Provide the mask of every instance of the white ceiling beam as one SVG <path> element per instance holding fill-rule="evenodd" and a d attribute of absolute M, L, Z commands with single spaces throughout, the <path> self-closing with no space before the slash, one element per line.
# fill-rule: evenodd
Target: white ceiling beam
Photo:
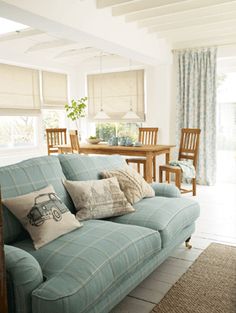
<path fill-rule="evenodd" d="M 233 12 L 228 13 L 230 14 L 226 14 L 211 16 L 206 16 L 200 17 L 193 19 L 189 18 L 181 21 L 175 22 L 175 20 L 174 19 L 172 23 L 161 24 L 148 28 L 148 31 L 151 33 L 155 32 L 159 32 L 171 30 L 176 30 L 180 28 L 185 28 L 195 26 L 199 26 L 208 27 L 209 24 L 217 24 L 223 22 L 228 23 L 232 22 L 236 25 L 236 11 Z"/>
<path fill-rule="evenodd" d="M 102 9 L 102 8 L 111 7 L 115 5 L 123 4 L 124 3 L 133 2 L 133 0 L 97 0 L 96 3 L 97 8 Z"/>
<path fill-rule="evenodd" d="M 6 34 L 0 35 L 0 42 L 2 42 L 7 41 L 20 39 L 29 37 L 33 37 L 35 36 L 44 34 L 44 32 L 42 31 L 29 28 L 29 29 L 22 30 L 13 32 Z"/>
<path fill-rule="evenodd" d="M 54 59 L 58 59 L 62 58 L 78 56 L 78 57 L 82 55 L 89 55 L 94 54 L 94 53 L 99 55 L 102 51 L 98 49 L 91 47 L 83 47 L 85 48 L 75 49 L 77 48 L 73 49 L 67 50 L 60 53 L 55 56 Z"/>
<path fill-rule="evenodd" d="M 236 23 L 233 24 L 235 25 L 229 25 L 224 27 L 222 26 L 216 27 L 218 26 L 210 26 L 206 30 L 205 26 L 202 30 L 202 28 L 191 27 L 175 31 L 161 32 L 158 34 L 158 38 L 166 38 L 172 42 L 174 43 L 175 42 L 189 40 L 195 40 L 208 38 L 215 37 L 219 35 L 226 35 L 224 36 L 230 35 L 236 33 Z M 235 40 L 236 42 L 236 38 L 235 36 Z"/>
<path fill-rule="evenodd" d="M 181 40 L 172 44 L 173 49 L 181 49 L 199 47 L 212 46 L 216 46 L 235 45 L 236 43 L 236 33 L 232 33 L 234 34 L 230 34 L 226 35 L 226 34 L 221 35 L 217 35 L 205 38 L 198 39 L 194 39 L 192 38 L 188 40 Z"/>
<path fill-rule="evenodd" d="M 143 11 L 131 14 L 126 16 L 126 21 L 129 22 L 148 19 L 154 17 L 166 15 L 187 11 L 198 9 L 204 7 L 208 7 L 210 11 L 211 10 L 213 6 L 225 4 L 223 3 L 235 2 L 235 0 L 190 0 L 186 2 L 182 2 L 171 5 L 166 6 Z"/>
<path fill-rule="evenodd" d="M 161 16 L 156 17 L 141 21 L 138 22 L 138 26 L 141 27 L 148 27 L 158 25 L 166 24 L 174 22 L 179 22 L 197 19 L 199 17 L 203 17 L 201 18 L 214 16 L 222 14 L 228 14 L 229 12 L 236 11 L 236 2 L 229 2 L 231 3 L 227 3 L 220 5 L 212 7 L 210 11 L 208 7 L 205 8 L 201 8 L 193 10 L 187 11 Z"/>
<path fill-rule="evenodd" d="M 171 5 L 176 3 L 185 2 L 189 0 L 145 0 L 140 0 L 138 1 L 116 6 L 112 8 L 112 14 L 113 16 L 117 16 L 124 15 L 141 11 L 149 9 L 158 8 L 167 5 Z"/>
<path fill-rule="evenodd" d="M 32 46 L 24 52 L 28 53 L 32 53 L 34 52 L 43 51 L 49 49 L 55 48 L 62 47 L 69 45 L 75 44 L 75 42 L 63 39 L 59 39 L 57 40 L 53 40 L 36 44 Z"/>

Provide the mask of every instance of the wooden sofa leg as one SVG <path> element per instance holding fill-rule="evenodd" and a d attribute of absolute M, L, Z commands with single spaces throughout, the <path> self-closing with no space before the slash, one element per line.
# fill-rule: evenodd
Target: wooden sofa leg
<path fill-rule="evenodd" d="M 189 243 L 191 239 L 191 237 L 190 237 L 185 241 L 185 245 L 187 249 L 191 249 L 192 247 L 193 246 Z"/>

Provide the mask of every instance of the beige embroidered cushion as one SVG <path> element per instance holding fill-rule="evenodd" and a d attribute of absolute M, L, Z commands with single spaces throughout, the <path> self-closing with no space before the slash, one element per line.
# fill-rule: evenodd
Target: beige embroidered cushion
<path fill-rule="evenodd" d="M 112 178 L 100 180 L 82 181 L 71 181 L 65 180 L 64 184 L 72 199 L 74 204 L 77 211 L 76 216 L 79 220 L 96 219 L 104 218 L 126 214 L 134 211 L 134 209 L 127 200 L 124 194 L 121 190 L 118 182 L 116 178 Z"/>
<path fill-rule="evenodd" d="M 144 179 L 138 172 L 129 167 L 123 169 L 111 170 L 102 172 L 102 175 L 104 178 L 115 177 L 117 178 L 121 189 L 124 193 L 128 201 L 132 204 L 133 204 L 141 200 L 142 198 L 147 197 L 154 197 L 155 193 L 153 189 Z"/>
<path fill-rule="evenodd" d="M 34 192 L 13 198 L 3 200 L 4 205 L 15 215 L 29 233 L 33 241 L 35 248 L 37 249 L 62 235 L 82 226 L 79 222 L 55 193 L 54 189 L 50 184 L 50 186 Z"/>

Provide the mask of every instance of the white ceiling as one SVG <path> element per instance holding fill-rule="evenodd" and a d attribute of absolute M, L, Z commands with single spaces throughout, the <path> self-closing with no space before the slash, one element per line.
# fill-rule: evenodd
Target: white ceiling
<path fill-rule="evenodd" d="M 144 36 L 149 33 L 154 34 L 158 38 L 168 42 L 172 48 L 182 48 L 215 45 L 223 45 L 236 44 L 236 0 L 94 0 L 94 7 L 97 14 L 103 12 L 109 15 L 112 20 L 121 19 L 127 23 L 141 29 Z M 111 68 L 116 69 L 125 68 L 129 68 L 129 61 L 127 57 L 120 57 L 116 51 L 111 53 L 94 47 L 89 40 L 85 38 L 76 41 L 65 39 L 61 36 L 56 36 L 30 27 L 6 34 L 0 34 L 0 60 L 13 60 L 17 62 L 19 55 L 19 62 L 31 65 L 34 64 L 41 67 L 43 63 L 47 67 L 66 69 L 82 68 L 91 71 L 99 71 L 100 54 L 103 53 L 103 66 L 107 69 Z M 133 66 L 140 66 L 141 63 L 133 62 Z M 73 0 L 74 4 L 79 0 Z"/>
<path fill-rule="evenodd" d="M 155 33 L 158 38 L 165 38 L 171 44 L 173 48 L 183 48 L 210 45 L 220 45 L 236 43 L 236 0 L 96 0 L 98 9 L 110 9 L 111 13 L 114 17 L 123 16 L 127 23 L 135 23 L 138 27 L 143 28 L 149 33 Z"/>
<path fill-rule="evenodd" d="M 128 60 L 117 55 L 106 52 L 90 46 L 86 41 L 79 43 L 65 39 L 57 38 L 44 32 L 30 28 L 29 28 L 0 35 L 0 58 L 9 56 L 9 52 L 15 52 L 15 55 L 23 56 L 31 61 L 31 64 L 40 59 L 45 61 L 44 64 L 51 64 L 53 68 L 56 64 L 59 69 L 61 65 L 66 65 L 69 69 L 78 66 L 88 67 L 91 69 L 99 71 L 100 61 L 100 57 L 102 54 L 103 65 L 108 65 L 111 60 L 113 64 L 117 62 L 117 67 L 119 67 L 122 63 L 124 67 L 128 67 Z"/>

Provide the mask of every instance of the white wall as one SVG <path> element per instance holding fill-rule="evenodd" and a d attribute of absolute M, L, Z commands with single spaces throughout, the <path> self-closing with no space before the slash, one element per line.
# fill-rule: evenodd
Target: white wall
<path fill-rule="evenodd" d="M 75 99 L 79 99 L 79 98 L 87 96 L 86 83 L 86 73 L 83 71 L 79 71 L 79 69 L 69 72 L 68 77 L 70 89 L 69 87 L 69 98 L 70 100 Z M 83 142 L 87 138 L 91 135 L 91 134 L 95 132 L 95 131 L 94 127 L 90 125 L 90 124 L 86 118 L 82 118 L 79 122 L 80 133 L 80 137 Z M 69 122 L 69 128 L 72 129 L 76 129 L 76 126 L 74 122 L 70 121 Z"/>
<path fill-rule="evenodd" d="M 167 64 L 165 65 L 161 65 L 154 67 L 148 67 L 146 70 L 146 96 L 147 112 L 145 126 L 154 127 L 159 127 L 158 139 L 159 144 L 170 144 L 170 120 L 171 100 L 170 96 L 171 90 L 171 64 Z"/>

